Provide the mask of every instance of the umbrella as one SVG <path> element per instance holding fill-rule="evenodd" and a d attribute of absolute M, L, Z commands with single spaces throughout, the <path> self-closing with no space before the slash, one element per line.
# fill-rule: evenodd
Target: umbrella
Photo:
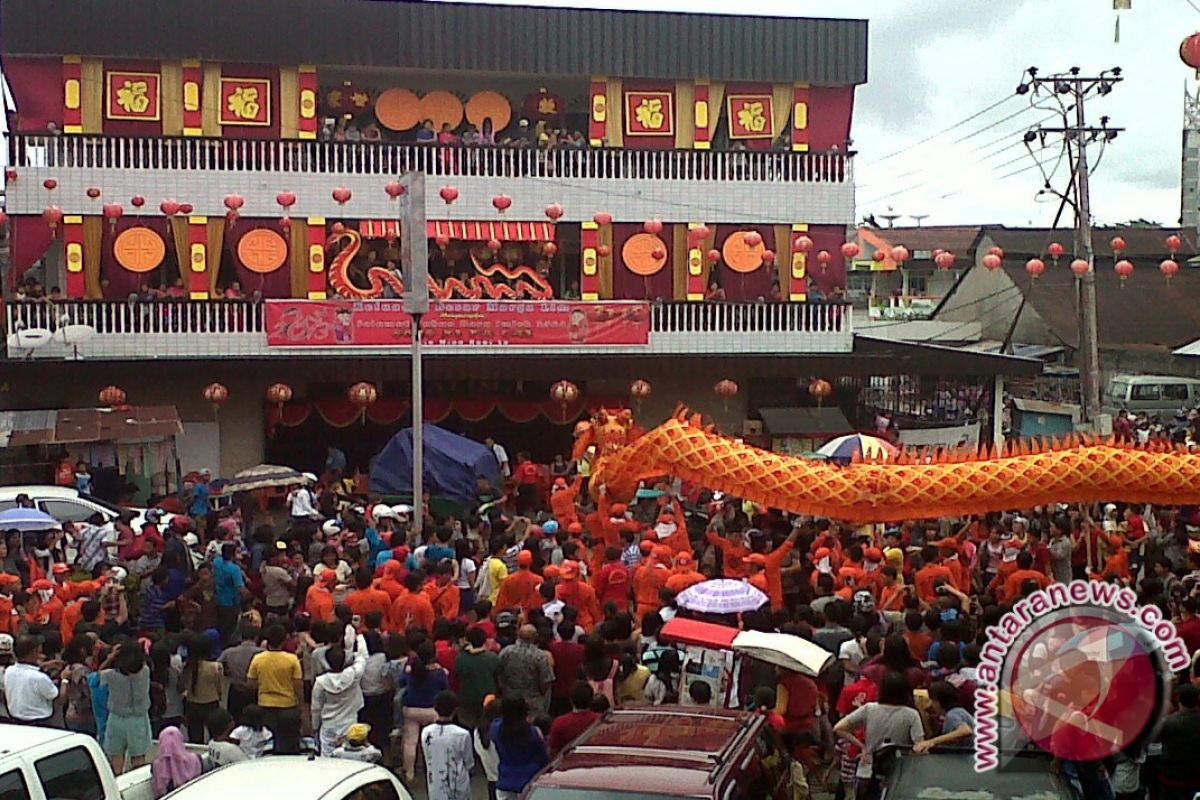
<path fill-rule="evenodd" d="M 54 517 L 40 510 L 29 508 L 12 508 L 0 513 L 0 530 L 17 530 L 23 532 L 32 532 L 50 530 L 61 530 L 61 525 Z"/>
<path fill-rule="evenodd" d="M 263 464 L 236 473 L 234 477 L 225 483 L 222 490 L 226 494 L 236 492 L 247 491 L 300 484 L 304 482 L 301 473 L 289 467 Z"/>
<path fill-rule="evenodd" d="M 899 452 L 897 447 L 883 439 L 861 434 L 853 434 L 833 439 L 818 449 L 817 453 L 829 459 L 848 463 L 853 459 L 856 451 L 864 459 L 887 460 L 894 456 Z"/>
<path fill-rule="evenodd" d="M 702 613 L 723 614 L 740 613 L 757 609 L 768 602 L 768 597 L 758 589 L 742 581 L 726 579 L 713 579 L 696 584 L 679 594 L 675 602 L 682 608 Z"/>
<path fill-rule="evenodd" d="M 732 650 L 760 660 L 813 677 L 818 676 L 833 660 L 833 654 L 816 644 L 789 634 L 752 631 L 745 631 L 738 634 L 732 643 Z"/>

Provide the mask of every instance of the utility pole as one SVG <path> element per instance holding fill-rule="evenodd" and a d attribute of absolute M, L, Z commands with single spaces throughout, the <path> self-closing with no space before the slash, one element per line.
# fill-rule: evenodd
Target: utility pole
<path fill-rule="evenodd" d="M 1037 141 L 1044 150 L 1050 137 L 1059 136 L 1071 167 L 1070 183 L 1065 192 L 1055 192 L 1047 176 L 1044 190 L 1058 195 L 1073 207 L 1075 214 L 1074 248 L 1075 258 L 1086 260 L 1090 266 L 1087 272 L 1077 277 L 1077 310 L 1082 407 L 1084 421 L 1094 426 L 1099 422 L 1101 382 L 1098 349 L 1095 268 L 1090 201 L 1088 145 L 1095 143 L 1105 146 L 1116 138 L 1121 129 L 1108 126 L 1108 117 L 1101 117 L 1099 127 L 1089 126 L 1086 119 L 1085 100 L 1093 96 L 1106 97 L 1122 79 L 1120 67 L 1106 70 L 1095 76 L 1083 76 L 1077 66 L 1066 72 L 1042 76 L 1034 66 L 1025 72 L 1016 93 L 1030 96 L 1031 105 L 1039 109 L 1060 111 L 1063 121 L 1060 127 L 1039 127 L 1024 134 L 1027 148 Z"/>

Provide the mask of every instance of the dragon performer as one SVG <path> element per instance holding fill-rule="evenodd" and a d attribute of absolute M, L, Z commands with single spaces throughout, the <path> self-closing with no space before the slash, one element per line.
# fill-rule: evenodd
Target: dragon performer
<path fill-rule="evenodd" d="M 553 289 L 544 276 L 528 266 L 521 266 L 514 269 L 498 264 L 489 267 L 483 266 L 472 252 L 471 257 L 477 274 L 464 281 L 453 277 L 441 282 L 429 276 L 430 295 L 442 300 L 456 298 L 478 300 L 520 299 L 543 300 L 553 299 Z M 329 266 L 329 282 L 340 296 L 357 300 L 380 298 L 388 286 L 399 296 L 406 290 L 402 279 L 389 269 L 378 266 L 370 266 L 365 274 L 371 286 L 364 288 L 352 282 L 348 274 L 350 265 L 361 249 L 361 236 L 358 231 L 346 229 L 332 235 L 327 242 L 327 248 L 343 245 Z M 515 284 L 496 283 L 492 280 L 497 274 Z"/>
<path fill-rule="evenodd" d="M 983 456 L 973 451 L 943 452 L 903 452 L 888 462 L 855 462 L 846 466 L 768 452 L 719 434 L 684 408 L 673 418 L 639 437 L 620 412 L 602 411 L 578 440 L 576 452 L 599 443 L 591 484 L 618 501 L 630 500 L 642 481 L 670 474 L 768 507 L 856 522 L 890 522 L 911 519 L 984 513 L 1061 502 L 1123 501 L 1131 503 L 1200 504 L 1200 456 L 1164 443 L 1139 446 L 1072 436 L 1063 441 L 1011 445 Z"/>

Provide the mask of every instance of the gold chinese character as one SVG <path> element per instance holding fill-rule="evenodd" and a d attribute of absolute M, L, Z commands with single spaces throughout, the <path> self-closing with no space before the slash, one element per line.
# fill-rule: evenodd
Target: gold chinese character
<path fill-rule="evenodd" d="M 149 110 L 151 99 L 148 93 L 149 89 L 147 81 L 141 80 L 125 80 L 117 92 L 116 104 L 128 113 L 140 115 L 144 114 Z"/>
<path fill-rule="evenodd" d="M 353 106 L 360 109 L 364 108 L 369 104 L 370 96 L 366 91 L 357 91 L 351 94 L 351 102 Z"/>
<path fill-rule="evenodd" d="M 745 103 L 737 114 L 739 125 L 746 131 L 754 133 L 761 133 L 766 130 L 767 122 L 764 112 L 764 104 L 759 101 Z"/>
<path fill-rule="evenodd" d="M 652 130 L 659 130 L 663 128 L 666 120 L 663 108 L 663 100 L 656 98 L 644 98 L 635 110 L 635 117 L 642 127 Z"/>
<path fill-rule="evenodd" d="M 260 112 L 259 93 L 256 87 L 237 87 L 228 99 L 227 108 L 237 118 L 249 120 L 257 119 Z"/>
<path fill-rule="evenodd" d="M 328 92 L 327 97 L 327 104 L 332 109 L 340 109 L 342 102 L 342 91 L 335 89 Z"/>
<path fill-rule="evenodd" d="M 555 100 L 550 97 L 541 97 L 538 102 L 538 113 L 542 115 L 553 115 L 557 114 L 557 105 Z"/>

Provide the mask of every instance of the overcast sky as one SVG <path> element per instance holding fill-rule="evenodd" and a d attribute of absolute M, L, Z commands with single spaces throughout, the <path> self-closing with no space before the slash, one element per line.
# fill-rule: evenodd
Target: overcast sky
<path fill-rule="evenodd" d="M 1049 224 L 1057 205 L 1033 199 L 1044 180 L 1019 142 L 1025 126 L 1047 116 L 1015 97 L 983 116 L 900 155 L 879 160 L 1013 94 L 1024 69 L 1034 64 L 1046 72 L 1078 66 L 1087 72 L 1121 66 L 1126 80 L 1109 97 L 1088 104 L 1089 119 L 1097 124 L 1102 113 L 1112 117 L 1112 125 L 1127 128 L 1105 154 L 1093 178 L 1093 214 L 1101 224 L 1143 218 L 1174 226 L 1180 215 L 1179 177 L 1184 84 L 1195 76 L 1177 57 L 1181 38 L 1200 29 L 1199 0 L 1132 0 L 1133 10 L 1121 12 L 1121 41 L 1114 44 L 1114 0 L 732 0 L 487 0 L 507 4 L 747 14 L 860 18 L 870 21 L 869 81 L 858 89 L 852 134 L 859 154 L 856 167 L 859 212 L 929 214 L 924 224 L 984 223 Z M 1060 186 L 1067 167 L 1064 160 L 1053 183 Z M 998 180 L 1027 166 L 1031 169 Z"/>

